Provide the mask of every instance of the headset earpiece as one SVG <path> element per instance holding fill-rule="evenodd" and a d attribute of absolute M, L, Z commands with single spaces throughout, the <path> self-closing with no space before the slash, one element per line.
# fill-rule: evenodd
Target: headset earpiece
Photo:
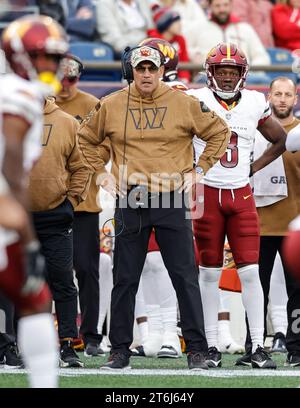
<path fill-rule="evenodd" d="M 139 47 L 129 48 L 131 47 L 126 47 L 122 55 L 121 61 L 122 67 L 122 75 L 125 80 L 127 80 L 128 84 L 129 84 L 134 81 L 133 74 L 133 69 L 131 63 L 131 55 L 132 51 L 138 48 L 140 48 L 143 46 L 137 46 Z M 148 47 L 154 49 L 159 52 L 161 59 L 161 65 L 165 65 L 165 57 L 161 52 L 161 51 L 156 48 L 152 47 Z"/>
<path fill-rule="evenodd" d="M 125 80 L 127 80 L 128 84 L 130 84 L 133 80 L 133 71 L 130 60 L 131 56 L 131 53 L 134 48 L 132 50 L 130 47 L 126 47 L 122 55 L 121 64 L 122 62 L 122 75 Z"/>

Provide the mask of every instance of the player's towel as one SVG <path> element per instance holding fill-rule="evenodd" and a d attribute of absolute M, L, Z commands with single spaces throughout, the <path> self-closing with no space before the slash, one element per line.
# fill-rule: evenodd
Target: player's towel
<path fill-rule="evenodd" d="M 288 194 L 286 178 L 282 155 L 264 168 L 256 173 L 252 178 L 251 182 L 253 189 L 254 196 L 257 207 L 263 207 L 277 202 L 287 197 Z M 256 133 L 254 147 L 254 160 L 260 157 L 270 144 L 261 134 L 258 130 Z"/>

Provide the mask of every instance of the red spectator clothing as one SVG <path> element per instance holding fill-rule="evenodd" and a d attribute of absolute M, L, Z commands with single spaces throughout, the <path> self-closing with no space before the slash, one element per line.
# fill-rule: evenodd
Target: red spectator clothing
<path fill-rule="evenodd" d="M 274 47 L 274 40 L 272 34 L 272 26 L 271 11 L 273 7 L 269 0 L 233 0 L 232 3 L 234 12 L 237 17 L 240 18 L 240 21 L 249 23 L 253 27 L 260 38 L 262 42 L 265 47 Z"/>
<path fill-rule="evenodd" d="M 273 31 L 276 46 L 288 49 L 292 51 L 293 50 L 300 48 L 300 9 L 295 9 L 288 5 L 278 4 L 273 7 L 272 14 Z"/>
<path fill-rule="evenodd" d="M 170 40 L 168 40 L 174 47 L 177 51 L 178 52 L 179 62 L 190 62 L 187 49 L 186 41 L 184 37 L 180 35 L 176 35 Z M 188 81 L 189 83 L 191 79 L 191 75 L 189 71 L 187 71 L 179 70 L 178 75 L 179 78 Z M 148 35 L 149 37 L 160 38 L 164 39 L 163 35 L 160 33 L 155 29 L 150 29 L 152 30 L 148 30 Z"/>

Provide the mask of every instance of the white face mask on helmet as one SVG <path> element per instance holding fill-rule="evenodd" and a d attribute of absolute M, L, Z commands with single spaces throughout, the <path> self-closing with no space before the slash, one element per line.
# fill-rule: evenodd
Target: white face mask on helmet
<path fill-rule="evenodd" d="M 216 80 L 215 77 L 212 77 L 213 87 L 211 87 L 212 89 L 221 99 L 228 100 L 233 98 L 243 89 L 244 85 L 243 83 L 244 81 L 242 78 L 240 79 L 235 87 L 231 92 L 222 90 L 218 85 Z"/>
<path fill-rule="evenodd" d="M 207 77 L 207 84 L 210 89 L 214 92 L 222 99 L 228 100 L 234 98 L 244 87 L 249 68 L 245 54 L 234 44 L 226 43 L 222 43 L 215 46 L 208 54 L 204 66 L 206 71 Z M 226 90 L 221 88 L 218 84 L 216 78 L 215 71 L 217 67 L 224 67 L 224 66 L 232 68 L 239 68 L 240 73 L 239 78 L 233 90 Z"/>

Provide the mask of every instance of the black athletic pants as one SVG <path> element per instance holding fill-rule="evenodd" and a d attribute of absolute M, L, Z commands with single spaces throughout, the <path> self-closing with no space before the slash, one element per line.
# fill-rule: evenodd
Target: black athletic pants
<path fill-rule="evenodd" d="M 73 221 L 74 213 L 72 203 L 67 199 L 57 207 L 51 210 L 32 213 L 33 219 L 38 238 L 40 240 L 42 252 L 45 257 L 46 263 L 46 271 L 47 281 L 51 290 L 55 306 L 58 323 L 58 330 L 59 338 L 78 338 L 78 332 L 76 323 L 77 315 L 77 291 L 73 279 Z"/>
<path fill-rule="evenodd" d="M 181 208 L 175 208 L 174 201 L 182 201 L 183 195 L 176 192 L 170 194 L 170 202 L 169 208 L 163 208 L 163 204 L 167 195 L 165 194 L 147 196 L 147 206 L 153 208 L 142 208 L 138 209 L 126 208 L 120 209 L 120 200 L 117 200 L 117 205 L 115 213 L 115 222 L 116 232 L 113 273 L 114 281 L 111 304 L 111 322 L 109 335 L 112 346 L 112 352 L 119 352 L 130 355 L 129 348 L 133 339 L 133 333 L 135 298 L 146 256 L 150 234 L 154 226 L 157 241 L 166 267 L 168 271 L 177 295 L 180 311 L 182 330 L 188 352 L 207 351 L 207 342 L 205 336 L 203 315 L 200 291 L 198 281 L 198 273 L 195 261 L 192 228 L 191 220 L 186 218 L 186 209 L 181 204 Z"/>
<path fill-rule="evenodd" d="M 274 263 L 277 252 L 280 254 L 283 265 L 287 291 L 288 296 L 287 311 L 288 325 L 286 338 L 288 351 L 300 353 L 300 287 L 290 274 L 285 264 L 282 254 L 282 244 L 284 237 L 282 236 L 261 236 L 260 243 L 259 273 L 264 295 L 264 307 L 265 329 L 265 337 L 266 335 L 266 322 L 267 308 L 269 300 L 270 281 Z M 251 340 L 247 321 L 247 328 L 246 351 L 251 347 Z"/>
<path fill-rule="evenodd" d="M 79 297 L 81 313 L 81 325 L 80 330 L 85 344 L 89 343 L 100 344 L 102 337 L 97 330 L 99 314 L 99 256 L 100 252 L 99 233 L 99 213 L 79 212 L 74 212 L 74 266 L 79 288 Z"/>

